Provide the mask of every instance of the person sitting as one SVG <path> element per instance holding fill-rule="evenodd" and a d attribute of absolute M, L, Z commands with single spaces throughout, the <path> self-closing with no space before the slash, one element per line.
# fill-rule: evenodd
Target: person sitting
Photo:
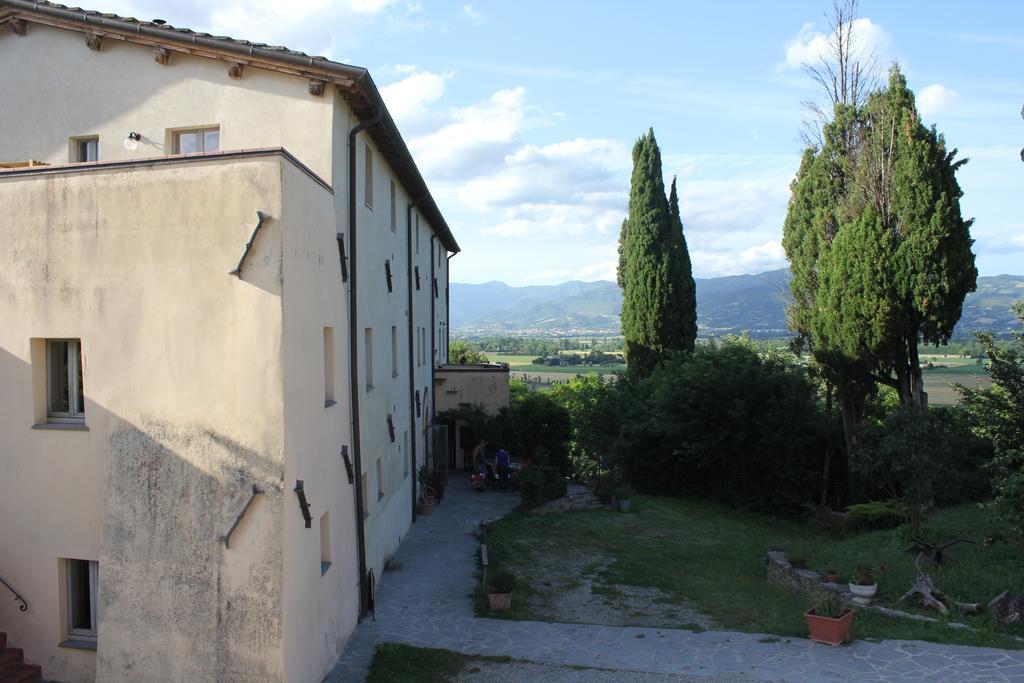
<path fill-rule="evenodd" d="M 510 467 L 510 455 L 508 451 L 504 449 L 500 449 L 496 455 L 495 461 L 497 473 L 497 477 L 503 489 L 507 488 L 510 477 L 511 468 Z"/>

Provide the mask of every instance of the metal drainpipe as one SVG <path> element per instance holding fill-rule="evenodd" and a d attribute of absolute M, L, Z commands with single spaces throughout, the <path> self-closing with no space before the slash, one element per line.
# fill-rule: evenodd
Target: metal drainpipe
<path fill-rule="evenodd" d="M 357 134 L 376 125 L 382 120 L 378 109 L 369 119 L 361 122 L 351 129 L 348 138 L 349 153 L 348 204 L 349 241 L 350 349 L 350 394 L 353 450 L 355 474 L 356 512 L 360 598 L 359 619 L 367 612 L 366 561 L 365 536 L 363 511 L 365 502 L 363 501 L 360 434 L 358 365 L 358 269 L 356 191 L 356 154 L 355 141 Z"/>
<path fill-rule="evenodd" d="M 451 331 L 450 314 L 450 260 L 461 252 L 454 252 L 447 257 L 446 278 L 445 290 L 446 296 L 445 308 L 446 312 L 446 353 L 445 358 L 447 363 L 450 363 L 450 335 Z"/>
<path fill-rule="evenodd" d="M 414 337 L 414 309 L 413 280 L 412 215 L 413 209 L 426 198 L 422 197 L 407 204 L 407 285 L 408 307 L 408 342 L 409 384 L 411 448 L 410 453 L 413 479 L 412 486 L 412 521 L 415 522 L 417 515 L 417 490 L 416 479 L 417 475 L 416 420 L 415 392 Z"/>
<path fill-rule="evenodd" d="M 431 266 L 430 273 L 431 280 L 430 285 L 431 317 L 430 323 L 431 327 L 431 345 L 430 349 L 432 353 L 436 350 L 436 314 L 435 310 L 436 298 L 434 293 L 435 277 L 436 279 L 434 248 L 436 236 L 432 234 L 430 244 L 430 262 Z M 436 416 L 436 396 L 433 395 L 435 391 L 436 367 L 436 359 L 432 356 L 430 360 L 431 368 L 431 388 L 432 396 L 435 400 L 431 400 L 431 424 L 433 424 L 433 417 Z M 436 459 L 435 461 L 435 472 L 436 470 Z"/>

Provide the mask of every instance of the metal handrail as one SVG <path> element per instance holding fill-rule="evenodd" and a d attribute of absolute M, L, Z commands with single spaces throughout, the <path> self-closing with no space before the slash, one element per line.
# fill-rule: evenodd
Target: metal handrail
<path fill-rule="evenodd" d="M 28 607 L 26 600 L 6 581 L 0 576 L 0 581 L 14 596 L 15 600 L 21 603 L 18 609 L 22 612 L 27 611 Z"/>

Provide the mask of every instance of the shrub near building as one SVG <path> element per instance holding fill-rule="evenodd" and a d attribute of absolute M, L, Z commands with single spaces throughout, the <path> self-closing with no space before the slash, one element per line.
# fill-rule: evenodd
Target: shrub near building
<path fill-rule="evenodd" d="M 805 370 L 781 354 L 760 355 L 745 342 L 736 340 L 699 347 L 690 355 L 657 367 L 647 379 L 621 382 L 623 416 L 615 451 L 626 478 L 639 490 L 656 494 L 701 496 L 732 505 L 779 514 L 798 514 L 804 503 L 820 501 L 826 459 L 842 447 L 841 435 L 820 404 L 816 386 L 809 380 Z"/>

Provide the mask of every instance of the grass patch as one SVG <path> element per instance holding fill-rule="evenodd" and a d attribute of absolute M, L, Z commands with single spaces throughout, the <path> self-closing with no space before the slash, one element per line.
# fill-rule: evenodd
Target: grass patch
<path fill-rule="evenodd" d="M 367 683 L 444 683 L 461 672 L 473 672 L 473 662 L 487 662 L 508 663 L 514 661 L 511 657 L 505 657 L 466 655 L 444 649 L 424 648 L 395 643 L 382 643 L 377 646 L 368 674 Z"/>
<path fill-rule="evenodd" d="M 502 567 L 518 573 L 522 589 L 528 590 L 527 577 L 546 572 L 545 557 L 559 558 L 571 552 L 586 557 L 598 556 L 612 560 L 596 574 L 604 586 L 624 585 L 654 587 L 679 600 L 689 599 L 726 629 L 802 638 L 807 634 L 803 614 L 810 601 L 767 582 L 762 559 L 769 547 L 783 547 L 790 557 L 805 557 L 812 570 L 838 569 L 843 581 L 861 564 L 889 566 L 881 579 L 878 600 L 892 606 L 916 574 L 912 557 L 903 551 L 909 543 L 907 528 L 887 529 L 840 540 L 799 520 L 774 520 L 706 503 L 671 498 L 635 496 L 637 513 L 626 515 L 597 510 L 537 516 L 518 512 L 488 526 L 488 545 L 493 557 L 502 558 Z M 1015 593 L 1024 592 L 1024 560 L 1017 549 L 1005 543 L 986 548 L 980 541 L 998 530 L 976 505 L 967 505 L 940 512 L 928 520 L 921 534 L 934 540 L 964 537 L 979 541 L 977 545 L 957 545 L 948 552 L 952 560 L 941 572 L 938 585 L 955 600 L 984 603 L 1008 588 Z M 916 639 L 963 644 L 1020 648 L 1022 644 L 1008 636 L 1024 634 L 1024 629 L 999 627 L 985 615 L 952 615 L 950 619 L 978 629 L 977 633 L 955 630 L 943 625 L 900 620 L 861 610 L 854 625 L 858 637 Z M 514 600 L 512 613 L 492 613 L 478 608 L 478 614 L 519 619 L 533 619 L 524 600 Z M 913 605 L 903 604 L 901 608 L 915 612 Z"/>

